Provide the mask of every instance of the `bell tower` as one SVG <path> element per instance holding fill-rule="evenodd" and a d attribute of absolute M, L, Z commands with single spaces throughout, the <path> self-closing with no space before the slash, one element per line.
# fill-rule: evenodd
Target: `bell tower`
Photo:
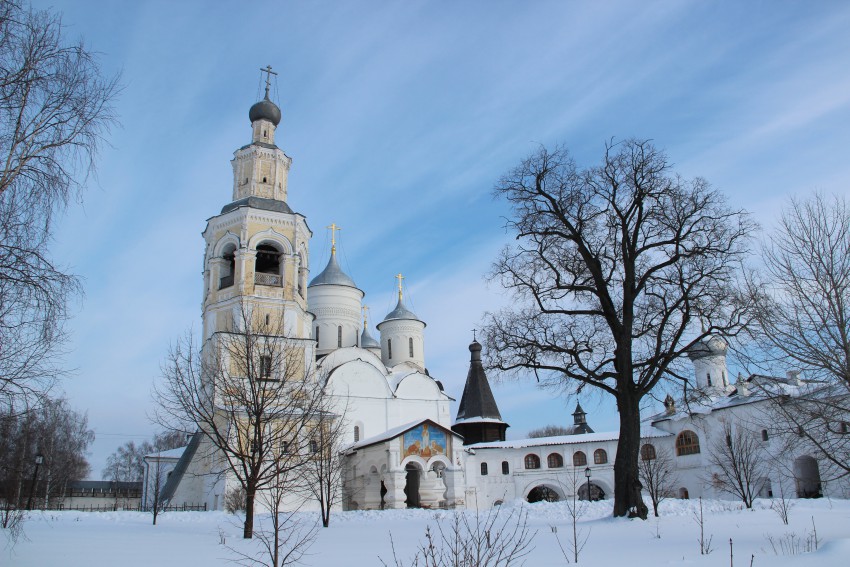
<path fill-rule="evenodd" d="M 203 339 L 208 339 L 218 332 L 230 331 L 247 309 L 253 318 L 273 325 L 288 338 L 305 340 L 306 361 L 312 360 L 311 330 L 313 317 L 307 310 L 306 289 L 309 241 L 312 234 L 303 215 L 293 212 L 287 202 L 287 181 L 292 160 L 275 143 L 276 130 L 281 121 L 281 110 L 269 97 L 271 79 L 274 74 L 270 66 L 261 70 L 266 74 L 264 99 L 252 105 L 248 113 L 251 129 L 251 142 L 234 151 L 232 201 L 224 205 L 219 214 L 210 218 L 203 233 L 205 241 L 203 304 Z"/>

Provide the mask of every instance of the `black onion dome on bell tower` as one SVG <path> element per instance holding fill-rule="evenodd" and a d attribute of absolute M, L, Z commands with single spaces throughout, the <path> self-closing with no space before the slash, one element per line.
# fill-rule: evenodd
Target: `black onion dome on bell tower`
<path fill-rule="evenodd" d="M 268 98 L 268 88 L 264 99 L 252 105 L 249 111 L 249 118 L 252 124 L 253 123 L 258 120 L 266 120 L 273 123 L 276 126 L 281 122 L 281 109 Z"/>
<path fill-rule="evenodd" d="M 455 425 L 451 428 L 465 438 L 464 444 L 468 445 L 473 443 L 505 440 L 505 431 L 508 426 L 502 419 L 483 367 L 481 359 L 482 345 L 475 340 L 468 346 L 471 354 L 470 365 L 463 393 L 459 406 Z"/>

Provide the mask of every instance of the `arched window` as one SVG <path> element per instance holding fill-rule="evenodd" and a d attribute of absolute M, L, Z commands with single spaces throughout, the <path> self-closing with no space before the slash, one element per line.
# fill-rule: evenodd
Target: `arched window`
<path fill-rule="evenodd" d="M 412 358 L 414 357 L 414 353 L 413 338 L 409 338 L 409 357 Z"/>
<path fill-rule="evenodd" d="M 707 373 L 706 376 L 707 380 L 707 384 L 708 386 L 712 386 L 711 376 L 710 373 Z"/>
<path fill-rule="evenodd" d="M 573 465 L 577 467 L 580 466 L 587 466 L 587 458 L 584 452 L 579 451 L 573 454 Z"/>
<path fill-rule="evenodd" d="M 504 475 L 509 475 L 510 471 L 509 465 L 508 461 L 504 461 L 501 463 L 502 473 Z"/>
<path fill-rule="evenodd" d="M 547 464 L 548 468 L 562 468 L 564 465 L 563 458 L 560 454 L 556 453 L 550 453 L 547 458 Z"/>
<path fill-rule="evenodd" d="M 316 326 L 315 329 L 315 339 L 318 344 L 319 341 L 319 326 Z"/>
<path fill-rule="evenodd" d="M 594 451 L 594 464 L 607 464 L 608 460 L 607 452 L 603 449 L 598 449 Z"/>
<path fill-rule="evenodd" d="M 482 462 L 480 465 L 481 475 L 484 476 L 488 475 L 488 466 L 486 462 Z"/>
<path fill-rule="evenodd" d="M 360 439 L 360 427 L 358 426 L 354 426 L 354 442 L 358 442 Z"/>
<path fill-rule="evenodd" d="M 235 245 L 229 243 L 225 248 L 222 257 L 226 264 L 222 268 L 222 273 L 220 279 L 219 289 L 230 287 L 234 284 L 235 268 Z"/>
<path fill-rule="evenodd" d="M 540 469 L 540 460 L 538 456 L 533 454 L 530 454 L 525 456 L 524 463 L 526 469 Z"/>
<path fill-rule="evenodd" d="M 675 444 L 676 446 L 676 452 L 677 456 L 682 456 L 700 453 L 699 439 L 695 432 L 688 430 L 684 430 L 677 436 Z"/>
<path fill-rule="evenodd" d="M 762 440 L 764 441 L 768 441 L 769 439 L 769 434 L 767 430 L 765 429 L 764 428 L 761 432 Z"/>
<path fill-rule="evenodd" d="M 318 453 L 319 451 L 319 445 L 317 440 L 311 438 L 310 443 L 310 449 L 311 453 Z"/>
<path fill-rule="evenodd" d="M 392 344 L 391 339 L 388 339 L 387 344 L 388 359 L 392 360 Z"/>
<path fill-rule="evenodd" d="M 338 326 L 338 348 L 341 348 L 342 346 L 342 327 L 340 326 Z"/>
<path fill-rule="evenodd" d="M 679 498 L 682 499 L 689 499 L 689 494 L 688 489 L 684 487 L 680 487 L 679 490 Z"/>
<path fill-rule="evenodd" d="M 278 286 L 282 286 L 281 267 L 281 252 L 274 246 L 268 243 L 264 243 L 257 246 L 256 251 L 257 252 L 255 264 L 255 283 L 262 285 Z"/>
<path fill-rule="evenodd" d="M 652 444 L 645 444 L 641 447 L 640 454 L 642 461 L 648 461 L 653 460 L 657 458 L 656 449 Z"/>

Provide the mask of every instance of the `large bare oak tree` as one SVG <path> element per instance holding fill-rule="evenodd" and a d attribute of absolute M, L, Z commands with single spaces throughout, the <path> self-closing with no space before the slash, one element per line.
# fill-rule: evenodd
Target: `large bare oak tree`
<path fill-rule="evenodd" d="M 589 385 L 616 398 L 621 430 L 615 463 L 614 515 L 646 518 L 648 510 L 641 497 L 638 463 L 641 400 L 665 377 L 685 378 L 677 364 L 690 346 L 711 334 L 730 336 L 738 332 L 747 314 L 734 292 L 739 262 L 748 250 L 748 235 L 754 226 L 745 213 L 728 207 L 725 198 L 702 179 L 685 180 L 672 172 L 666 156 L 647 141 L 631 140 L 607 144 L 601 165 L 579 169 L 565 148 L 539 149 L 501 179 L 494 191 L 513 207 L 508 224 L 518 243 L 505 249 L 495 263 L 491 275 L 516 296 L 515 306 L 487 315 L 486 334 L 490 366 L 503 371 L 532 371 L 538 379 L 576 392 Z"/>

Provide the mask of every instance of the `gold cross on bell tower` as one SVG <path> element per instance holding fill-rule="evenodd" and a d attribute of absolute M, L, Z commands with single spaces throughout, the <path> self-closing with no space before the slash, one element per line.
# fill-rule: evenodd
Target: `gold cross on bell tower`
<path fill-rule="evenodd" d="M 271 65 L 267 65 L 267 67 L 260 69 L 262 73 L 266 73 L 265 86 L 265 98 L 268 99 L 269 97 L 269 93 L 271 81 L 271 75 L 276 75 L 277 77 L 278 73 L 272 71 Z"/>
<path fill-rule="evenodd" d="M 400 273 L 395 276 L 395 277 L 398 281 L 398 293 L 399 301 L 401 301 L 403 297 L 402 286 L 402 281 L 405 277 Z"/>
<path fill-rule="evenodd" d="M 363 305 L 361 309 L 362 309 L 363 319 L 363 326 L 364 330 L 367 329 L 368 325 L 368 318 L 369 308 L 367 305 Z"/>
<path fill-rule="evenodd" d="M 343 230 L 339 226 L 333 223 L 325 228 L 331 229 L 332 243 L 332 255 L 335 255 L 336 249 L 335 245 L 336 239 L 336 232 Z"/>

